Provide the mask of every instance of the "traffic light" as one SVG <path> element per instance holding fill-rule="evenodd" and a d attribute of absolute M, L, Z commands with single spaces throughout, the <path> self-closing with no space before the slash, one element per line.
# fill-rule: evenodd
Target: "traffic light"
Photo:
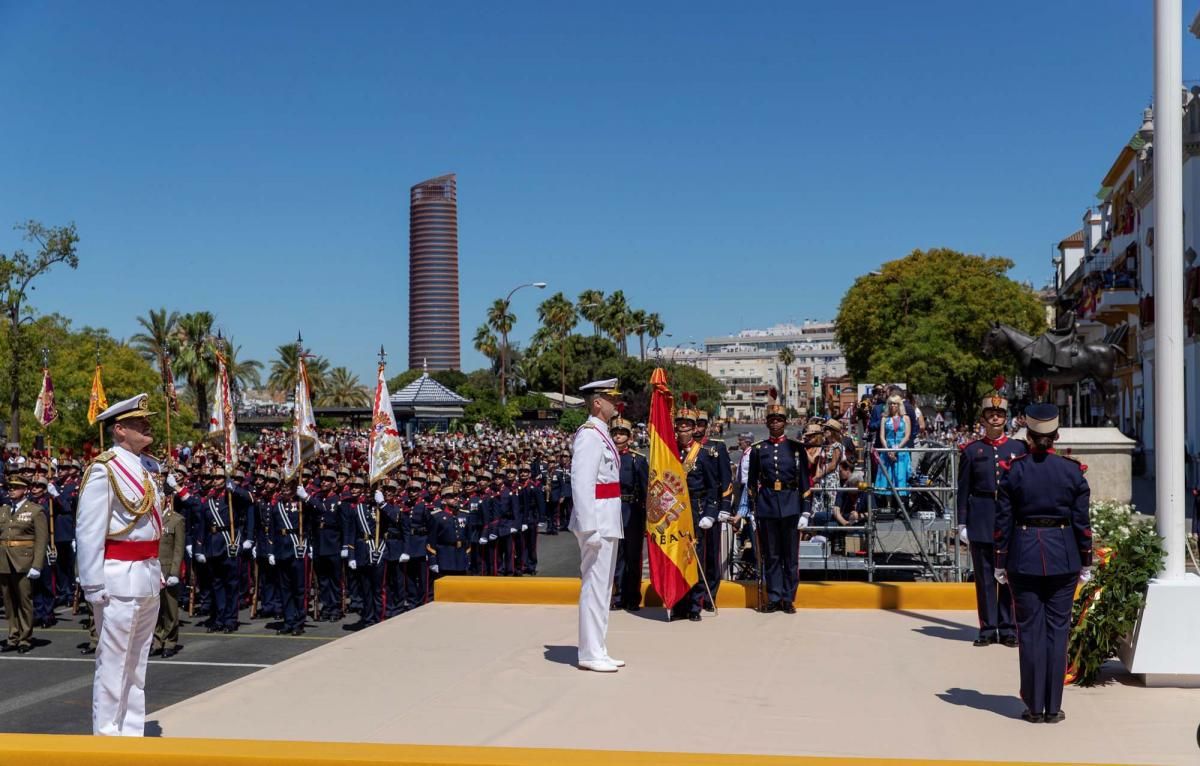
<path fill-rule="evenodd" d="M 814 389 L 815 389 L 819 388 L 820 384 L 820 379 L 818 376 L 814 376 L 813 381 L 813 385 Z"/>

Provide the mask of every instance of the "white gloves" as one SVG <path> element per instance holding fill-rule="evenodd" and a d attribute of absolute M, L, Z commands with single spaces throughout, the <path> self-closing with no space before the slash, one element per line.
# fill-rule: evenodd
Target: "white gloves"
<path fill-rule="evenodd" d="M 276 565 L 276 559 L 274 554 L 268 554 L 268 563 L 271 567 Z"/>
<path fill-rule="evenodd" d="M 173 473 L 168 473 L 166 478 L 166 482 L 167 486 L 174 490 L 179 490 L 179 485 L 177 479 Z"/>
<path fill-rule="evenodd" d="M 709 529 L 714 525 L 714 521 L 711 517 L 705 516 L 700 520 L 699 524 L 699 528 L 705 530 Z"/>
<path fill-rule="evenodd" d="M 179 584 L 179 577 L 171 576 L 166 579 L 166 586 L 174 586 Z"/>
<path fill-rule="evenodd" d="M 234 484 L 233 484 L 232 480 L 227 480 L 225 484 L 226 491 L 232 492 L 234 488 Z"/>
<path fill-rule="evenodd" d="M 434 564 L 430 566 L 430 571 L 436 574 L 440 571 L 438 565 Z"/>
<path fill-rule="evenodd" d="M 382 491 L 377 489 L 374 493 L 374 500 L 377 505 L 384 505 L 385 499 Z"/>
<path fill-rule="evenodd" d="M 1094 576 L 1094 569 L 1090 566 L 1086 566 L 1081 569 L 1079 577 L 1079 583 L 1085 584 L 1092 580 Z"/>
<path fill-rule="evenodd" d="M 73 552 L 77 552 L 77 548 L 76 541 L 72 540 L 70 544 Z"/>
<path fill-rule="evenodd" d="M 411 557 L 406 553 L 402 553 L 399 558 L 398 561 L 402 563 L 409 561 Z"/>
<path fill-rule="evenodd" d="M 528 530 L 528 525 L 524 524 L 522 524 L 521 527 L 521 531 L 524 532 Z"/>
<path fill-rule="evenodd" d="M 343 559 L 347 559 L 349 556 L 349 548 L 343 548 L 340 552 L 340 557 Z"/>
<path fill-rule="evenodd" d="M 808 527 L 811 514 L 807 512 L 800 514 L 797 526 L 797 529 L 803 529 Z"/>
<path fill-rule="evenodd" d="M 1007 573 L 1005 569 L 995 569 L 994 572 L 994 578 L 999 584 L 1003 585 L 1008 583 L 1008 578 Z"/>
<path fill-rule="evenodd" d="M 497 539 L 497 535 L 493 533 L 494 534 L 489 534 L 488 539 L 493 541 Z"/>
<path fill-rule="evenodd" d="M 47 494 L 54 498 L 58 497 L 60 493 L 58 489 L 54 483 L 49 483 L 47 487 Z"/>
<path fill-rule="evenodd" d="M 510 527 L 509 531 L 511 535 L 517 533 L 518 530 L 516 528 Z"/>
<path fill-rule="evenodd" d="M 298 484 L 296 488 L 296 495 L 299 499 L 303 500 L 307 500 L 309 498 L 309 494 L 303 485 Z"/>
<path fill-rule="evenodd" d="M 247 540 L 242 542 L 242 550 L 251 550 L 253 547 L 253 541 Z"/>
<path fill-rule="evenodd" d="M 486 545 L 488 541 L 486 537 L 482 537 L 480 538 L 479 539 L 479 544 L 482 545 Z"/>
<path fill-rule="evenodd" d="M 101 587 L 93 591 L 85 592 L 84 596 L 86 601 L 90 604 L 102 606 L 107 605 L 109 601 L 109 596 L 106 590 L 102 587 Z"/>
<path fill-rule="evenodd" d="M 969 544 L 969 540 L 966 525 L 959 525 L 958 532 L 958 537 L 960 541 L 964 544 Z"/>
<path fill-rule="evenodd" d="M 201 553 L 194 555 L 195 562 L 202 564 L 206 563 L 206 556 Z"/>
<path fill-rule="evenodd" d="M 39 579 L 41 574 L 40 570 L 31 567 L 28 571 L 27 575 L 28 579 L 33 580 Z"/>
<path fill-rule="evenodd" d="M 732 518 L 731 514 L 727 511 L 721 511 L 718 515 L 718 521 L 723 522 L 728 522 Z"/>
<path fill-rule="evenodd" d="M 191 558 L 193 555 L 193 546 L 190 544 L 185 545 L 185 550 L 187 557 Z"/>
<path fill-rule="evenodd" d="M 348 563 L 349 569 L 353 571 L 357 569 L 357 561 L 354 559 L 350 559 Z"/>

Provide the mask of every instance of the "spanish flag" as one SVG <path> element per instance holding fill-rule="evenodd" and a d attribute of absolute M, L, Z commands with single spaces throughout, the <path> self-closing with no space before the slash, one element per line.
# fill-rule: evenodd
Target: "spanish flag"
<path fill-rule="evenodd" d="M 649 478 L 647 508 L 647 530 L 651 584 L 662 600 L 669 610 L 700 580 L 695 554 L 693 521 L 685 474 L 678 453 L 673 420 L 673 397 L 667 385 L 666 374 L 662 368 L 656 368 L 651 377 L 652 392 L 649 429 Z"/>
<path fill-rule="evenodd" d="M 95 370 L 91 388 L 88 413 L 87 414 L 89 425 L 94 425 L 98 415 L 109 407 L 102 382 L 101 365 L 97 364 Z"/>

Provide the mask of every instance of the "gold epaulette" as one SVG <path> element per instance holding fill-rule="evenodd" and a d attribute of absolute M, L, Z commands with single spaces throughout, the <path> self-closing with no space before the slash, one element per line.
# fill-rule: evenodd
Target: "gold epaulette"
<path fill-rule="evenodd" d="M 93 459 L 93 463 L 107 463 L 116 457 L 115 451 L 111 450 L 106 450 Z"/>

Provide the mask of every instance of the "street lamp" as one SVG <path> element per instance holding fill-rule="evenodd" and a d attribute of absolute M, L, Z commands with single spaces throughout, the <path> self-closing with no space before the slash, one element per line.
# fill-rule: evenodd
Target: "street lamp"
<path fill-rule="evenodd" d="M 528 287 L 543 289 L 547 286 L 547 282 L 534 282 L 519 285 L 511 290 L 503 301 L 501 315 L 500 328 L 502 336 L 501 353 L 501 405 L 507 405 L 507 361 L 508 353 L 507 324 L 505 320 L 512 297 L 518 290 Z"/>

